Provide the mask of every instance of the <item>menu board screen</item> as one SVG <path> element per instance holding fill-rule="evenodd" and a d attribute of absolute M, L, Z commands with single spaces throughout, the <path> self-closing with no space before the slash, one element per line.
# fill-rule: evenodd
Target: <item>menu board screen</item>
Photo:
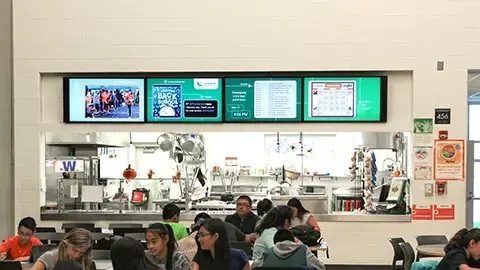
<path fill-rule="evenodd" d="M 301 78 L 225 78 L 225 122 L 301 122 Z"/>
<path fill-rule="evenodd" d="M 345 121 L 358 122 L 386 122 L 386 77 L 318 77 L 316 78 L 304 78 L 304 121 L 322 121 L 341 122 Z"/>
<path fill-rule="evenodd" d="M 147 79 L 147 122 L 222 122 L 222 80 L 218 78 L 156 78 L 154 79 Z"/>
<path fill-rule="evenodd" d="M 73 123 L 96 122 L 144 122 L 144 79 L 104 78 L 64 78 L 64 121 Z"/>

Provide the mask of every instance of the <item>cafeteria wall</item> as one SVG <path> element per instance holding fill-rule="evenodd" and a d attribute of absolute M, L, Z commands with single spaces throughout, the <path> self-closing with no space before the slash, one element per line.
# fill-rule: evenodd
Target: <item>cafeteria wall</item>
<path fill-rule="evenodd" d="M 12 124 L 12 103 L 13 99 L 12 95 L 13 91 L 12 78 L 12 58 L 13 54 L 12 47 L 12 0 L 0 1 L 0 91 L 3 103 L 0 107 L 0 162 L 0 170 L 2 174 L 0 181 L 1 188 L 0 191 L 0 240 L 6 239 L 10 236 L 14 226 L 14 208 L 15 204 L 13 195 L 14 181 L 13 175 L 12 152 L 13 145 L 12 136 L 13 125 Z"/>
<path fill-rule="evenodd" d="M 61 123 L 60 96 L 48 85 L 57 83 L 55 79 L 43 83 L 51 74 L 82 72 L 232 71 L 261 70 L 291 71 L 300 70 L 325 71 L 359 71 L 380 70 L 406 77 L 402 84 L 390 98 L 387 124 L 283 124 L 255 125 L 255 131 L 404 131 L 411 130 L 413 117 L 432 117 L 435 106 L 452 108 L 452 124 L 446 127 L 451 138 L 467 138 L 467 69 L 479 68 L 480 58 L 477 51 L 480 40 L 480 26 L 476 12 L 480 7 L 480 2 L 464 0 L 351 1 L 283 0 L 248 1 L 193 1 L 115 0 L 93 1 L 58 0 L 40 1 L 14 1 L 13 20 L 14 40 L 14 122 L 15 219 L 28 215 L 39 218 L 40 178 L 44 176 L 43 132 L 132 131 L 252 131 L 251 125 L 140 125 L 66 125 Z M 414 235 L 426 233 L 452 234 L 465 225 L 465 185 L 463 181 L 449 183 L 447 196 L 429 198 L 423 197 L 423 182 L 413 182 L 413 203 L 420 204 L 456 203 L 456 219 L 452 221 L 414 221 L 410 223 L 321 223 L 323 233 L 331 248 L 329 263 L 390 263 L 392 252 L 388 242 L 388 237 L 401 236 L 414 244 Z M 445 61 L 445 71 L 436 71 L 437 61 Z M 56 115 L 51 116 L 50 106 L 57 108 Z"/>

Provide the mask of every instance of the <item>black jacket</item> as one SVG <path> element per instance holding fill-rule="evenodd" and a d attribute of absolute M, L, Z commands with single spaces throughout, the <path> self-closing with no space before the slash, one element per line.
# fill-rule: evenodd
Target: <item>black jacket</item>
<path fill-rule="evenodd" d="M 242 219 L 237 213 L 233 214 L 234 215 L 229 215 L 225 218 L 225 222 L 228 222 L 234 225 L 241 230 L 244 234 L 249 234 L 253 233 L 257 222 L 257 221 L 261 219 L 256 215 L 254 213 L 250 212 L 247 216 Z"/>

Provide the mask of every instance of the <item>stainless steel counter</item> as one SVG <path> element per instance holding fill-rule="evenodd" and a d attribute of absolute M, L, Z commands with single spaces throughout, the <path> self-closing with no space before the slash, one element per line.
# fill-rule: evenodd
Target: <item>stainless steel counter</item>
<path fill-rule="evenodd" d="M 56 211 L 45 211 L 41 213 L 41 220 L 44 221 L 162 221 L 162 215 L 161 211 L 126 211 L 121 214 L 116 211 L 89 211 L 91 212 L 77 211 L 59 213 Z M 396 222 L 411 222 L 411 215 L 360 215 L 348 212 L 343 213 L 321 214 L 314 215 L 318 222 Z M 195 216 L 202 211 L 191 211 L 190 213 L 182 212 L 179 218 L 183 221 L 193 221 Z M 208 211 L 209 215 L 215 218 L 224 219 L 226 215 L 234 213 L 233 211 Z"/>

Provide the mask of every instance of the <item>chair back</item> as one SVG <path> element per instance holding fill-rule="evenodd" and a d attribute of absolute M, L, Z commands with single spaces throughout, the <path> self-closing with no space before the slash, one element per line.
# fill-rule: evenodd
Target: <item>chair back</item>
<path fill-rule="evenodd" d="M 36 233 L 56 233 L 56 228 L 52 227 L 37 227 L 35 230 Z"/>
<path fill-rule="evenodd" d="M 82 228 L 89 231 L 93 233 L 102 233 L 102 228 L 90 227 L 85 227 L 87 228 Z M 70 232 L 72 230 L 77 228 L 66 228 L 64 229 L 66 233 Z"/>
<path fill-rule="evenodd" d="M 136 233 L 143 233 L 143 235 L 146 231 L 146 228 L 114 228 L 113 230 L 113 234 L 117 236 L 125 236 L 125 234 Z"/>
<path fill-rule="evenodd" d="M 127 233 L 126 232 L 125 237 L 130 237 L 136 240 L 141 241 L 146 241 L 146 237 L 144 233 Z"/>
<path fill-rule="evenodd" d="M 47 244 L 58 243 L 65 238 L 65 233 L 35 233 L 34 236 L 38 238 L 42 243 Z"/>
<path fill-rule="evenodd" d="M 230 242 L 231 248 L 242 250 L 244 251 L 249 259 L 250 261 L 252 257 L 252 246 L 251 242 L 248 242 L 242 241 L 240 242 Z"/>
<path fill-rule="evenodd" d="M 399 244 L 402 251 L 404 255 L 403 266 L 405 270 L 410 270 L 411 268 L 411 266 L 415 259 L 415 253 L 410 243 L 406 242 Z"/>
<path fill-rule="evenodd" d="M 393 248 L 394 252 L 394 259 L 395 261 L 399 261 L 404 259 L 404 255 L 401 249 L 399 244 L 405 242 L 403 238 L 390 238 L 389 241 Z"/>
<path fill-rule="evenodd" d="M 446 236 L 444 235 L 419 235 L 421 236 L 416 236 L 416 240 L 418 245 L 423 245 L 442 244 L 447 244 L 448 242 L 448 240 Z"/>
<path fill-rule="evenodd" d="M 35 246 L 32 246 L 32 249 L 30 255 L 29 262 L 33 263 L 37 261 L 40 256 L 47 252 L 56 248 L 57 248 L 57 245 L 39 245 Z"/>
<path fill-rule="evenodd" d="M 110 260 L 111 258 L 110 254 L 110 250 L 92 250 L 92 260 Z"/>
<path fill-rule="evenodd" d="M 143 224 L 137 223 L 112 223 L 108 225 L 110 230 L 117 228 L 142 228 L 143 226 Z"/>
<path fill-rule="evenodd" d="M 17 261 L 0 261 L 0 270 L 22 270 L 22 267 L 21 262 Z"/>
<path fill-rule="evenodd" d="M 75 228 L 82 228 L 86 229 L 87 228 L 91 228 L 95 227 L 95 224 L 93 223 L 63 223 L 62 225 L 62 229 L 64 229 L 64 230 L 68 228 L 70 229 Z"/>
<path fill-rule="evenodd" d="M 93 241 L 98 241 L 104 239 L 108 239 L 106 240 L 110 239 L 110 236 L 112 235 L 95 232 L 92 232 L 91 234 L 90 232 L 90 235 Z"/>

